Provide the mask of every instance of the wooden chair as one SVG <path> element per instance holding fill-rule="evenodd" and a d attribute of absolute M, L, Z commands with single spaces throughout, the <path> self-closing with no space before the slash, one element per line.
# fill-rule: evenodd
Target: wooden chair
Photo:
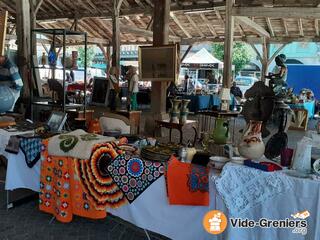
<path fill-rule="evenodd" d="M 305 109 L 293 109 L 294 114 L 290 125 L 289 130 L 295 130 L 306 131 L 308 126 L 308 111 Z"/>

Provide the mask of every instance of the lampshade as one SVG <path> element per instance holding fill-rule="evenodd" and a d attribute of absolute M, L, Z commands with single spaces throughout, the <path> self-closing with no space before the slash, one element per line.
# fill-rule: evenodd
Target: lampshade
<path fill-rule="evenodd" d="M 230 89 L 228 88 L 222 88 L 220 93 L 219 95 L 220 99 L 225 101 L 229 101 L 231 100 Z"/>

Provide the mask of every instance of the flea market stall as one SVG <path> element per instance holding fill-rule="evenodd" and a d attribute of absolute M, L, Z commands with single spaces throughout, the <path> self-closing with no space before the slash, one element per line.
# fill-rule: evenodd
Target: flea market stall
<path fill-rule="evenodd" d="M 308 125 L 308 111 L 297 112 L 297 122 L 292 122 L 292 111 L 284 99 L 276 95 L 274 89 L 266 85 L 264 76 L 273 57 L 268 54 L 269 43 L 297 41 L 304 39 L 317 39 L 319 34 L 318 21 L 320 14 L 318 6 L 312 1 L 302 3 L 295 1 L 255 1 L 255 5 L 245 0 L 208 1 L 170 0 L 140 1 L 79 1 L 79 5 L 69 1 L 41 1 L 5 0 L 0 2 L 0 10 L 8 11 L 8 35 L 3 38 L 5 43 L 17 37 L 19 75 L 24 85 L 22 92 L 26 113 L 18 116 L 3 109 L 0 118 L 0 154 L 7 158 L 4 189 L 0 191 L 6 194 L 8 212 L 3 213 L 5 218 L 11 213 L 18 218 L 20 209 L 10 197 L 11 192 L 21 188 L 29 189 L 38 194 L 39 199 L 34 210 L 50 223 L 54 220 L 67 224 L 75 220 L 75 216 L 91 219 L 88 228 L 92 227 L 97 219 L 104 220 L 113 215 L 142 228 L 148 240 L 150 230 L 173 240 L 216 239 L 269 239 L 273 240 L 292 239 L 320 239 L 319 221 L 320 173 L 320 121 L 316 127 Z M 112 81 L 111 74 L 118 82 L 120 73 L 107 70 L 108 78 L 93 82 L 93 87 L 99 90 L 99 105 L 94 107 L 88 105 L 86 87 L 87 44 L 98 45 L 109 65 L 120 70 L 120 44 L 153 45 L 140 47 L 139 64 L 141 81 L 152 81 L 151 96 L 151 111 L 142 112 L 131 108 L 137 95 L 132 88 L 127 106 L 112 111 L 105 106 L 105 86 Z M 204 49 L 183 61 L 181 67 L 212 69 L 223 69 L 223 79 L 219 94 L 186 95 L 172 98 L 172 107 L 167 114 L 165 107 L 167 86 L 176 81 L 179 70 L 178 44 L 190 45 L 200 41 L 224 42 L 224 63 L 216 60 Z M 230 93 L 232 73 L 232 41 L 245 41 L 254 45 L 261 44 L 264 52 L 258 56 L 263 64 L 262 79 L 247 90 L 241 112 L 234 108 L 234 98 Z M 79 105 L 66 102 L 65 70 L 76 70 L 76 66 L 68 64 L 68 47 L 83 44 L 84 37 L 83 59 L 85 67 L 78 70 L 84 73 L 83 100 Z M 32 101 L 40 98 L 36 68 L 50 68 L 53 76 L 56 69 L 63 71 L 63 84 L 58 91 L 60 102 Z M 44 44 L 51 46 L 43 60 L 51 63 L 38 66 L 37 55 L 33 50 Z M 41 121 L 30 121 L 31 115 L 40 113 L 44 107 L 49 108 Z M 113 94 L 117 95 L 119 86 L 114 84 Z M 0 81 L 5 64 L 0 65 Z M 62 57 L 61 66 L 56 63 L 58 56 Z M 0 236 L 6 238 L 8 234 L 5 229 Z M 42 32 L 42 38 L 32 32 Z M 189 116 L 189 112 L 196 112 L 197 116 Z M 43 228 L 49 227 L 43 222 L 39 222 Z M 274 117 L 274 125 L 269 124 Z M 163 135 L 165 127 L 167 135 Z"/>

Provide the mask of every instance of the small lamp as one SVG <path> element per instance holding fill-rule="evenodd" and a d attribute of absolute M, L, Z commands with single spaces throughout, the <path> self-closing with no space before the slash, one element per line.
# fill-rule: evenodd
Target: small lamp
<path fill-rule="evenodd" d="M 229 103 L 231 100 L 230 89 L 228 88 L 222 88 L 220 93 L 219 96 L 221 100 L 221 111 L 228 111 L 229 109 Z"/>

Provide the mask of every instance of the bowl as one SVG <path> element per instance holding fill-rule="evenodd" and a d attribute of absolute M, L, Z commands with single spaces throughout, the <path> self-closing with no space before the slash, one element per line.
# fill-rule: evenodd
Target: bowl
<path fill-rule="evenodd" d="M 232 157 L 231 160 L 232 163 L 239 164 L 243 164 L 244 163 L 244 159 L 245 160 L 247 159 L 243 157 Z"/>
<path fill-rule="evenodd" d="M 209 164 L 214 166 L 214 168 L 218 169 L 222 169 L 225 164 L 230 161 L 230 159 L 226 157 L 220 156 L 213 156 L 209 158 L 210 160 Z"/>

